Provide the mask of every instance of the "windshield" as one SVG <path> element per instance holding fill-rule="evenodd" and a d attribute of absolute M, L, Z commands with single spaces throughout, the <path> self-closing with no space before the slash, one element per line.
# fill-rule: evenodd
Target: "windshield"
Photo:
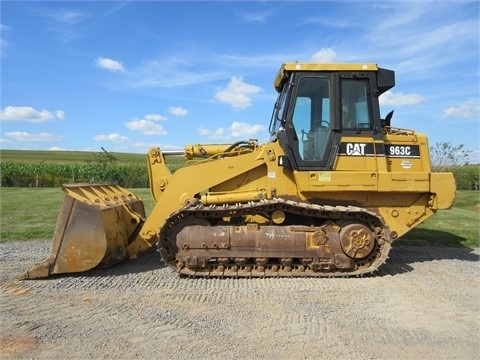
<path fill-rule="evenodd" d="M 287 82 L 282 91 L 279 95 L 276 102 L 274 107 L 270 124 L 269 131 L 271 136 L 271 140 L 276 138 L 277 133 L 282 125 L 283 120 L 286 118 L 284 113 L 286 109 L 285 104 L 287 98 L 287 94 L 290 86 Z"/>

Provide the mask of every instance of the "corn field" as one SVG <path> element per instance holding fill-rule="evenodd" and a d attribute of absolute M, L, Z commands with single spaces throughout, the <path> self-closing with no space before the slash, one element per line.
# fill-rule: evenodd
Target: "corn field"
<path fill-rule="evenodd" d="M 73 163 L 48 163 L 44 162 L 28 163 L 10 163 L 0 163 L 1 181 L 1 187 L 57 187 L 67 183 L 79 183 L 83 182 L 94 183 L 104 183 L 115 184 L 126 187 L 137 188 L 148 187 L 148 172 L 146 164 L 110 164 L 106 165 L 98 163 L 87 163 L 83 164 Z"/>

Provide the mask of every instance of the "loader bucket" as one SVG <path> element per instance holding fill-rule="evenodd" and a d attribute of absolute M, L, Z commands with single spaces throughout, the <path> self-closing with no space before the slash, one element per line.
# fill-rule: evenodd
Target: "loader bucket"
<path fill-rule="evenodd" d="M 126 247 L 136 236 L 145 220 L 145 214 L 143 202 L 140 198 L 119 186 L 94 184 L 72 184 L 63 186 L 65 197 L 57 222 L 49 257 L 39 264 L 26 271 L 20 278 L 27 279 L 46 277 L 53 274 L 82 272 L 97 267 L 108 267 L 127 258 Z"/>

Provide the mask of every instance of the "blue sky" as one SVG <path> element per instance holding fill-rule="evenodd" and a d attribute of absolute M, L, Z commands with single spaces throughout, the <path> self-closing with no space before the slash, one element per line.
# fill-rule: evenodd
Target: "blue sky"
<path fill-rule="evenodd" d="M 152 145 L 166 149 L 182 149 L 186 143 L 219 143 L 256 138 L 265 143 L 269 136 L 267 130 L 276 96 L 272 83 L 282 62 L 372 62 L 396 72 L 396 86 L 381 97 L 382 116 L 395 109 L 392 125 L 427 133 L 431 147 L 437 142 L 450 142 L 472 151 L 471 162 L 480 162 L 479 135 L 479 1 L 241 1 L 233 2 L 136 1 L 128 2 L 106 1 L 67 2 L 49 1 L 1 1 L 1 120 L 0 149 L 74 150 L 97 151 L 102 147 L 110 151 L 145 153 Z"/>

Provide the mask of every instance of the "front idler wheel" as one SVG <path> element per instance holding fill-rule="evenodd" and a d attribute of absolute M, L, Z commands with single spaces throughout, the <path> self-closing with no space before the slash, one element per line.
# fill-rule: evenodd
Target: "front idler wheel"
<path fill-rule="evenodd" d="M 375 235 L 369 227 L 361 223 L 353 223 L 343 226 L 340 232 L 340 237 L 341 247 L 344 253 L 349 257 L 356 260 L 366 259 L 372 252 L 375 246 Z"/>

